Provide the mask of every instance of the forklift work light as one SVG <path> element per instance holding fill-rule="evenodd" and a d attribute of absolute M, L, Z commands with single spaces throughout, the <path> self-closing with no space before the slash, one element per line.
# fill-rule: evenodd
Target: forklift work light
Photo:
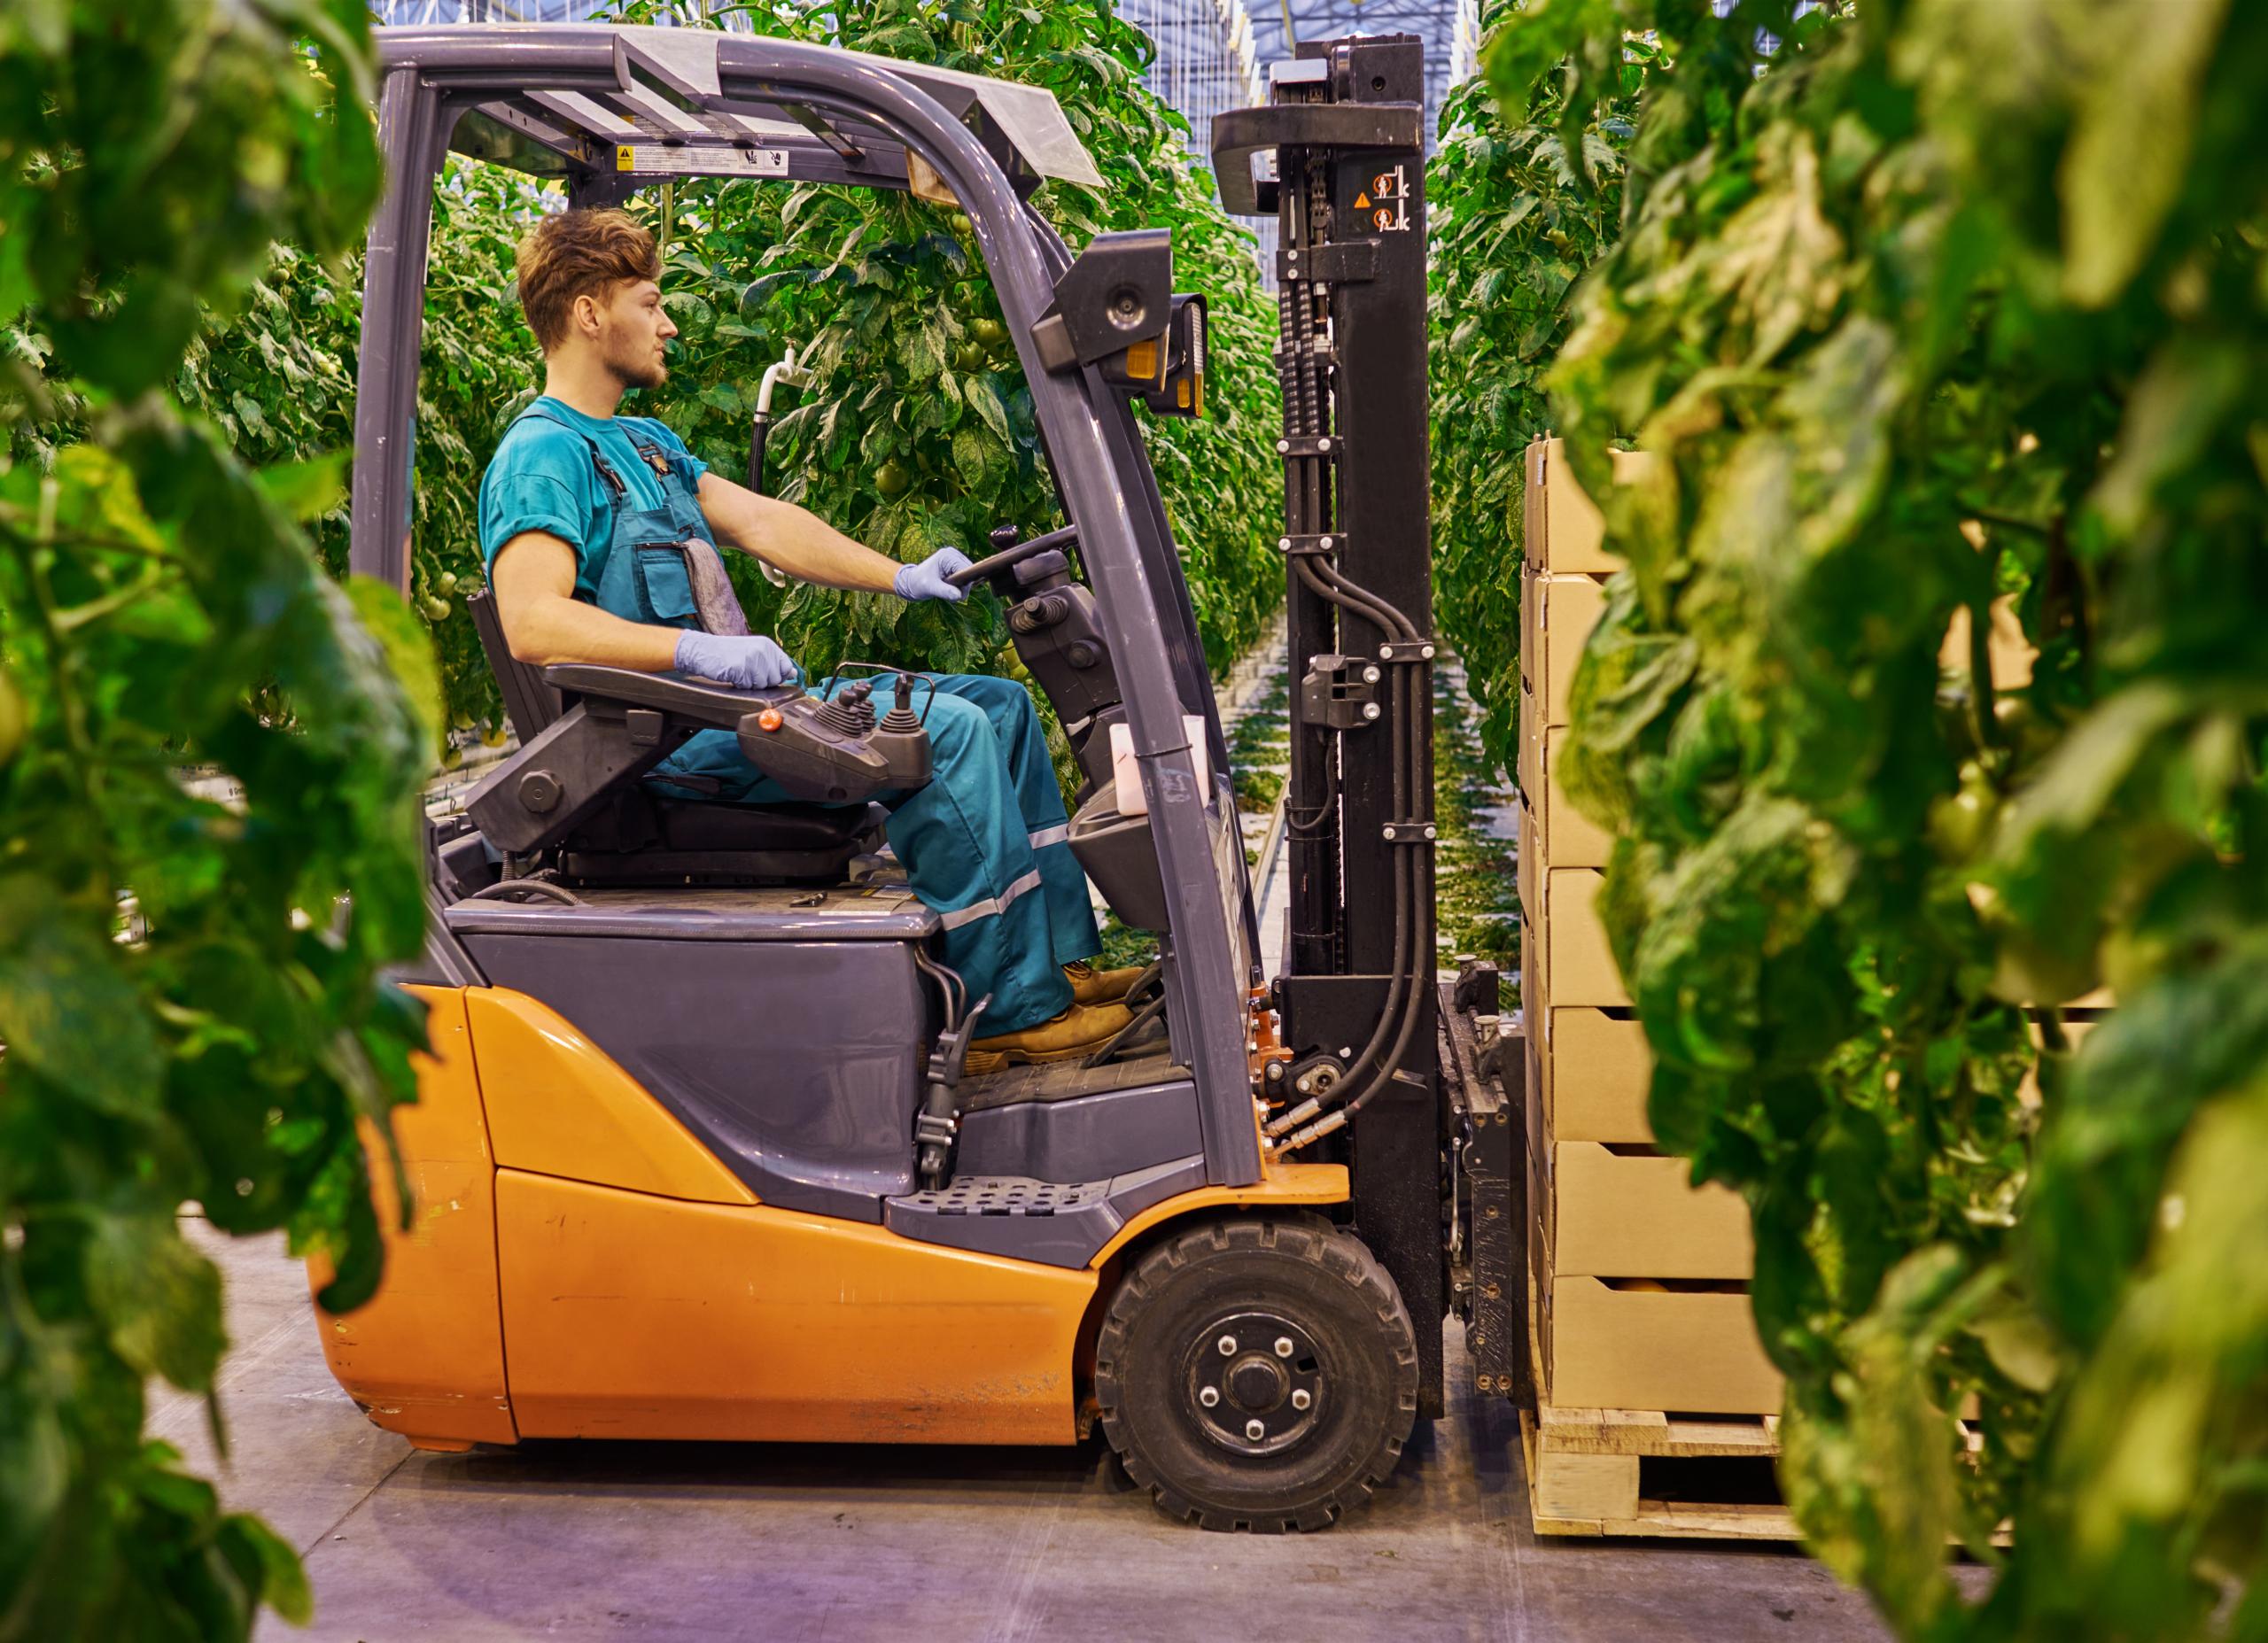
<path fill-rule="evenodd" d="M 1200 417 L 1203 413 L 1203 383 L 1207 353 L 1208 326 L 1206 303 L 1200 295 L 1175 293 L 1171 298 L 1170 315 L 1165 331 L 1135 343 L 1100 363 L 1104 380 L 1135 393 L 1154 414 Z"/>

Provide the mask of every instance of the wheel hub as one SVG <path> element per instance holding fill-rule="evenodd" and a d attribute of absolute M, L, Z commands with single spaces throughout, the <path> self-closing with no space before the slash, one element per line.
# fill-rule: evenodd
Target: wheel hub
<path fill-rule="evenodd" d="M 1298 1325 L 1271 1312 L 1254 1311 L 1225 1316 L 1199 1334 L 1184 1354 L 1187 1413 L 1208 1438 L 1239 1454 L 1272 1454 L 1297 1444 L 1313 1431 L 1324 1407 L 1327 1376 L 1312 1337 Z"/>

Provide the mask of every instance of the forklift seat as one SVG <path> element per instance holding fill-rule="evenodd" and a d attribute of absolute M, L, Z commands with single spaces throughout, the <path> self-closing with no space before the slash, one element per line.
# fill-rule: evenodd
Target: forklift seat
<path fill-rule="evenodd" d="M 721 870 L 731 858 L 742 858 L 750 876 L 772 882 L 832 882 L 839 878 L 852 856 L 877 847 L 888 813 L 877 805 L 787 802 L 761 806 L 667 796 L 641 783 L 621 794 L 607 813 L 594 819 L 567 853 L 574 865 L 611 878 L 638 878 L 638 857 L 652 854 L 666 877 L 680 877 L 678 868 L 664 864 L 700 859 L 697 876 Z M 482 590 L 467 599 L 467 607 L 494 676 L 513 729 L 524 747 L 563 715 L 568 703 L 539 668 L 511 655 L 491 593 Z"/>

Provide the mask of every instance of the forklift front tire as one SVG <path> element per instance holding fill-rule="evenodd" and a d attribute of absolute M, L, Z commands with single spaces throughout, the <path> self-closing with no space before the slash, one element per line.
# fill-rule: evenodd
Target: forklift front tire
<path fill-rule="evenodd" d="M 1130 1475 L 1168 1515 L 1209 1530 L 1276 1533 L 1324 1529 L 1365 1501 L 1396 1463 L 1417 1413 L 1418 1366 L 1412 1323 L 1394 1282 L 1363 1243 L 1316 1216 L 1221 1219 L 1167 1237 L 1132 1265 L 1109 1302 L 1098 1342 L 1094 1383 L 1105 1432 Z"/>

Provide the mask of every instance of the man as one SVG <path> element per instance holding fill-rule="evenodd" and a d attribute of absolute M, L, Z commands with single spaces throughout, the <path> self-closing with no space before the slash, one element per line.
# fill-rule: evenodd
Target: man
<path fill-rule="evenodd" d="M 616 415 L 624 393 L 665 381 L 665 345 L 677 330 L 662 306 L 653 236 L 622 212 L 579 210 L 545 218 L 517 249 L 519 297 L 546 361 L 546 392 L 508 430 L 482 482 L 478 528 L 499 617 L 514 656 L 534 665 L 586 662 L 651 671 L 676 670 L 744 688 L 773 687 L 796 677 L 796 666 L 771 638 L 750 633 L 716 547 L 721 542 L 817 585 L 953 601 L 964 596 L 946 577 L 969 562 L 957 548 L 940 548 L 917 564 L 901 563 L 843 536 L 803 508 L 752 492 L 708 469 L 658 421 Z M 1122 999 L 1135 972 L 1097 973 L 1084 961 L 1099 949 L 1085 880 L 1067 845 L 1068 818 L 1032 703 L 1020 685 L 984 677 L 934 676 L 927 710 L 935 773 L 929 785 L 894 802 L 887 835 L 915 895 L 941 915 L 944 957 L 990 1005 L 970 1053 L 971 1070 L 1088 1054 L 1130 1022 Z M 744 759 L 731 732 L 700 732 L 653 773 L 674 791 L 735 802 L 776 802 L 787 795 Z"/>

